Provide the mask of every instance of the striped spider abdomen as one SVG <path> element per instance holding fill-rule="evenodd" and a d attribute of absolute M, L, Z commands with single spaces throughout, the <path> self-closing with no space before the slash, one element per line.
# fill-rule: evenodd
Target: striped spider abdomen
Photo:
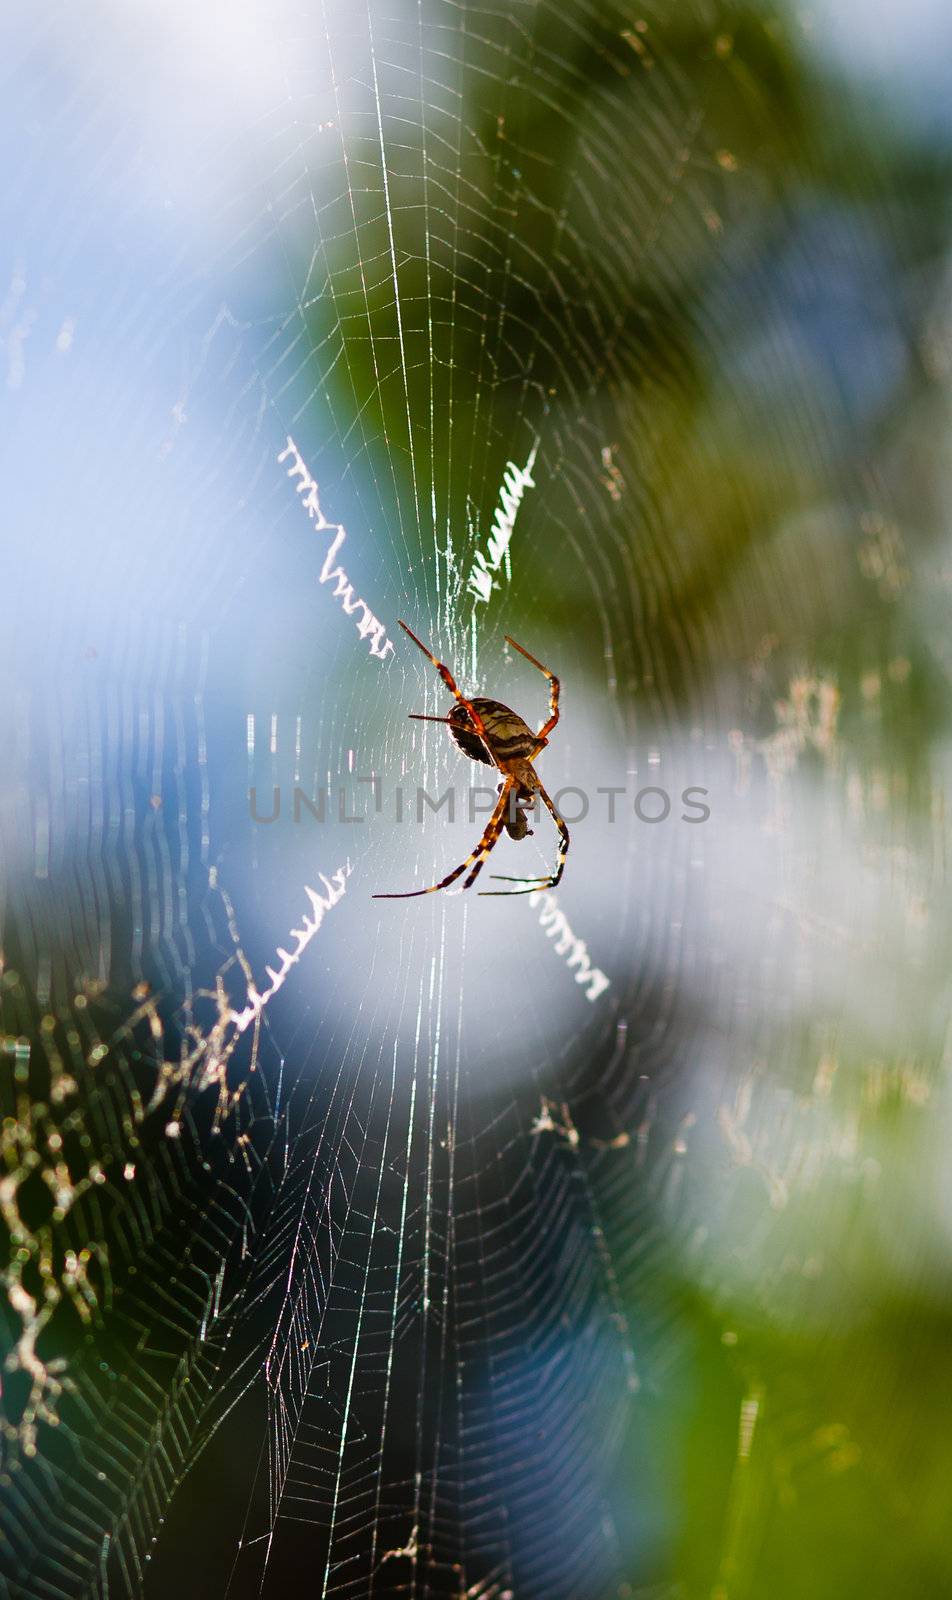
<path fill-rule="evenodd" d="M 531 759 L 543 743 L 521 717 L 505 705 L 495 700 L 477 697 L 470 701 L 482 721 L 492 752 L 499 762 Z M 450 711 L 448 719 L 451 735 L 458 746 L 469 758 L 492 766 L 482 738 L 476 733 L 465 707 L 458 703 Z"/>

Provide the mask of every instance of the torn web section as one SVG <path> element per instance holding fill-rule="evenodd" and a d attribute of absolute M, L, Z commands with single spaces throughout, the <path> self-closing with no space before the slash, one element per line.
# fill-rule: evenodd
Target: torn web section
<path fill-rule="evenodd" d="M 280 1059 L 268 1042 L 262 1004 L 269 987 L 266 964 L 282 965 L 265 932 L 248 955 L 213 855 L 223 814 L 220 669 L 228 664 L 227 649 L 175 608 L 174 595 L 149 570 L 156 556 L 146 534 L 129 551 L 125 519 L 112 521 L 104 494 L 96 584 L 83 572 L 68 592 L 47 588 L 48 623 L 57 640 L 6 744 L 15 770 L 29 771 L 36 812 L 4 814 L 8 909 L 4 926 L 5 992 L 18 1032 L 39 1040 L 7 1110 L 18 1118 L 9 1215 L 18 1213 L 24 1263 L 8 1286 L 18 1372 L 8 1375 L 6 1461 L 27 1497 L 41 1490 L 48 1513 L 31 1533 L 17 1495 L 7 1500 L 9 1548 L 30 1584 L 84 1586 L 92 1574 L 139 1592 L 157 1504 L 167 1503 L 220 1399 L 226 1407 L 243 1379 L 228 1362 L 257 1227 L 282 1164 L 279 1113 Z M 227 523 L 233 558 L 240 548 L 242 494 L 253 480 L 259 409 L 252 389 L 243 430 L 232 413 L 230 444 L 251 449 L 234 501 L 186 497 L 184 518 Z M 201 433 L 203 368 L 200 363 L 191 390 L 192 424 L 163 468 L 166 482 L 207 465 L 208 437 Z M 190 567 L 200 583 L 221 563 L 218 550 L 203 546 Z M 284 912 L 298 929 L 315 908 L 303 895 Z M 210 312 L 204 324 L 213 350 L 222 328 Z M 21 612 L 25 632 L 34 623 L 35 592 Z M 52 1207 L 37 1207 L 47 1183 Z"/>
<path fill-rule="evenodd" d="M 5 1011 L 16 1034 L 38 1041 L 5 1085 L 11 1178 L 6 1221 L 15 1221 L 19 1258 L 5 1286 L 11 1366 L 6 1376 L 4 1465 L 20 1488 L 5 1501 L 8 1548 L 19 1578 L 45 1592 L 80 1592 L 94 1580 L 139 1593 L 156 1520 L 209 1428 L 218 1400 L 225 1409 L 248 1376 L 229 1362 L 257 1230 L 281 1164 L 281 1057 L 270 1045 L 263 1001 L 291 934 L 315 908 L 303 895 L 315 863 L 282 907 L 283 922 L 252 934 L 243 952 L 246 901 L 238 918 L 217 863 L 229 816 L 231 749 L 240 754 L 240 722 L 228 693 L 242 638 L 226 626 L 234 594 L 257 564 L 268 514 L 254 498 L 261 448 L 261 396 L 234 321 L 214 304 L 198 307 L 183 360 L 158 361 L 149 376 L 110 341 L 125 304 L 119 287 L 106 313 L 76 280 L 82 338 L 72 356 L 96 400 L 50 452 L 42 360 L 19 398 L 12 434 L 24 467 L 10 495 L 46 496 L 71 512 L 49 518 L 49 581 L 41 577 L 39 551 L 23 563 L 20 602 L 6 636 L 13 659 L 37 658 L 3 730 L 11 780 L 33 796 L 29 807 L 3 805 Z M 242 398 L 222 425 L 222 377 L 241 371 Z M 39 1495 L 46 1509 L 38 1524 L 23 1509 Z M 136 428 L 144 426 L 153 448 L 143 457 Z M 55 294 L 40 323 L 58 312 Z"/>

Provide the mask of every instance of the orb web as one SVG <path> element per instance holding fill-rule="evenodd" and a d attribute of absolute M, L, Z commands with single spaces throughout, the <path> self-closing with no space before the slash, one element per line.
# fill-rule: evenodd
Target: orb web
<path fill-rule="evenodd" d="M 479 7 L 431 4 L 248 8 L 203 24 L 174 10 L 150 21 L 151 97 L 119 70 L 140 48 L 112 7 L 100 8 L 101 55 L 61 11 L 53 32 L 24 32 L 10 86 L 28 145 L 10 205 L 22 243 L 3 306 L 12 497 L 44 531 L 14 573 L 5 654 L 18 686 L 2 705 L 4 882 L 6 1342 L 3 1518 L 12 1574 L 28 1595 L 281 1594 L 303 1569 L 320 1595 L 572 1596 L 671 1595 L 650 1459 L 687 1343 L 671 1261 L 711 1294 L 786 1302 L 785 1268 L 746 1283 L 743 1248 L 772 1241 L 783 1204 L 863 1169 L 853 1093 L 831 1094 L 835 1039 L 860 1006 L 840 981 L 864 925 L 863 962 L 884 963 L 882 878 L 856 870 L 846 819 L 876 828 L 875 782 L 842 745 L 840 723 L 871 695 L 824 667 L 823 635 L 849 606 L 895 616 L 905 603 L 904 544 L 876 483 L 858 467 L 868 424 L 801 332 L 803 263 L 839 250 L 860 302 L 868 239 L 778 224 L 763 145 L 790 138 L 801 109 L 784 101 L 785 46 L 752 14 L 735 31 L 708 5 L 626 12 L 579 1 Z M 449 739 L 406 713 L 446 714 L 442 685 L 397 626 L 404 617 L 473 691 L 545 720 L 546 684 L 503 640 L 511 633 L 562 677 L 563 717 L 539 766 L 550 789 L 584 791 L 567 872 L 553 900 L 372 902 L 373 892 L 432 884 L 474 846 L 469 767 Z M 748 1460 L 764 1395 L 746 1368 L 729 1396 L 726 1461 Z M 500 846 L 484 872 L 547 872 L 557 843 L 542 819 L 528 844 Z M 725 1472 L 723 1561 L 744 1558 L 744 1477 Z M 922 860 L 877 837 L 912 904 Z M 835 918 L 823 874 L 835 860 L 860 902 Z M 618 1486 L 634 1438 L 643 1499 L 635 1514 Z M 675 814 L 656 823 L 631 803 L 637 791 L 672 796 Z M 689 787 L 712 798 L 704 828 L 681 811 Z M 57 101 L 71 152 L 52 173 Z M 460 793 L 454 817 L 422 804 L 450 785 Z M 793 1041 L 811 1028 L 807 1084 Z"/>

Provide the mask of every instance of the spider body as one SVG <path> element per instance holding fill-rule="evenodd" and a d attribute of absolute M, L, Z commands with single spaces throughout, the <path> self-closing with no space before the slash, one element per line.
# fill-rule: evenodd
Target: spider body
<path fill-rule="evenodd" d="M 530 761 L 540 748 L 539 739 L 520 716 L 498 701 L 484 698 L 474 698 L 470 703 L 480 718 L 485 734 L 485 742 L 476 731 L 468 710 L 461 704 L 456 704 L 449 713 L 450 732 L 456 744 L 469 757 L 489 765 L 499 765 L 519 760 Z"/>
<path fill-rule="evenodd" d="M 502 823 L 511 839 L 519 841 L 532 833 L 523 807 L 532 804 L 540 784 L 531 764 L 532 758 L 544 744 L 519 715 L 500 702 L 476 696 L 470 703 L 485 729 L 485 742 L 476 731 L 470 714 L 464 705 L 457 703 L 450 712 L 448 720 L 451 735 L 458 747 L 470 758 L 509 772 L 514 781 Z"/>
<path fill-rule="evenodd" d="M 531 833 L 524 809 L 539 797 L 552 816 L 559 831 L 559 849 L 555 872 L 548 877 L 532 879 L 506 878 L 522 887 L 505 891 L 483 891 L 490 894 L 523 893 L 555 886 L 561 878 L 570 842 L 568 829 L 540 781 L 532 763 L 548 743 L 548 736 L 559 720 L 559 679 L 509 636 L 506 640 L 548 678 L 550 687 L 550 718 L 535 733 L 519 715 L 499 701 L 482 697 L 467 699 L 459 690 L 448 668 L 421 642 L 403 620 L 399 624 L 433 664 L 456 701 L 446 718 L 410 713 L 419 720 L 445 722 L 456 745 L 470 758 L 494 767 L 502 774 L 497 805 L 475 850 L 452 872 L 429 888 L 397 894 L 377 894 L 375 898 L 407 898 L 432 893 L 449 886 L 469 868 L 462 888 L 470 888 L 504 828 L 512 839 L 519 841 Z"/>

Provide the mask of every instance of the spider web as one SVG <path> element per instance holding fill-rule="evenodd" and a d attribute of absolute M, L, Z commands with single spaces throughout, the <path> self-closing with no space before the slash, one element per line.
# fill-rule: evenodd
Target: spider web
<path fill-rule="evenodd" d="M 903 832 L 903 866 L 838 730 L 860 679 L 839 685 L 812 644 L 846 607 L 897 608 L 907 559 L 881 487 L 859 468 L 867 421 L 792 340 L 787 279 L 821 251 L 819 221 L 789 246 L 755 155 L 784 114 L 767 92 L 770 29 L 701 4 L 636 12 L 577 3 L 474 7 L 432 3 L 150 12 L 134 23 L 105 6 L 84 38 L 64 7 L 11 44 L 11 123 L 24 130 L 24 164 L 3 207 L 19 252 L 7 265 L 5 474 L 32 529 L 11 582 L 3 786 L 6 1230 L 3 1516 L 10 1592 L 34 1596 L 298 1593 L 461 1597 L 679 1595 L 653 1458 L 687 1345 L 670 1260 L 710 1293 L 786 1307 L 790 1279 L 774 1246 L 781 1199 L 862 1170 L 854 1097 L 787 1096 L 878 986 L 883 1029 L 895 1001 L 881 862 L 914 903 L 929 869 Z M 445 714 L 442 685 L 396 624 L 401 616 L 476 690 L 544 720 L 547 685 L 503 640 L 510 632 L 563 678 L 563 718 L 539 767 L 551 792 L 580 785 L 590 801 L 556 898 L 372 903 L 373 892 L 432 884 L 470 851 L 484 822 L 466 815 L 470 767 L 441 733 L 405 713 Z M 742 1370 L 724 1408 L 725 1526 L 713 1565 L 741 1559 L 746 1524 L 729 1472 L 748 1450 L 762 1393 Z M 557 843 L 544 818 L 528 843 L 500 845 L 484 872 L 546 873 Z M 653 826 L 631 808 L 641 787 L 670 792 L 675 814 Z M 882 853 L 862 868 L 847 828 L 850 803 Z M 710 795 L 709 824 L 681 821 L 682 789 Z M 451 783 L 460 797 L 454 820 L 415 807 Z M 858 279 L 869 242 L 849 233 L 839 244 Z M 614 823 L 597 788 L 624 791 Z M 934 1016 L 917 1042 L 932 1061 Z"/>

